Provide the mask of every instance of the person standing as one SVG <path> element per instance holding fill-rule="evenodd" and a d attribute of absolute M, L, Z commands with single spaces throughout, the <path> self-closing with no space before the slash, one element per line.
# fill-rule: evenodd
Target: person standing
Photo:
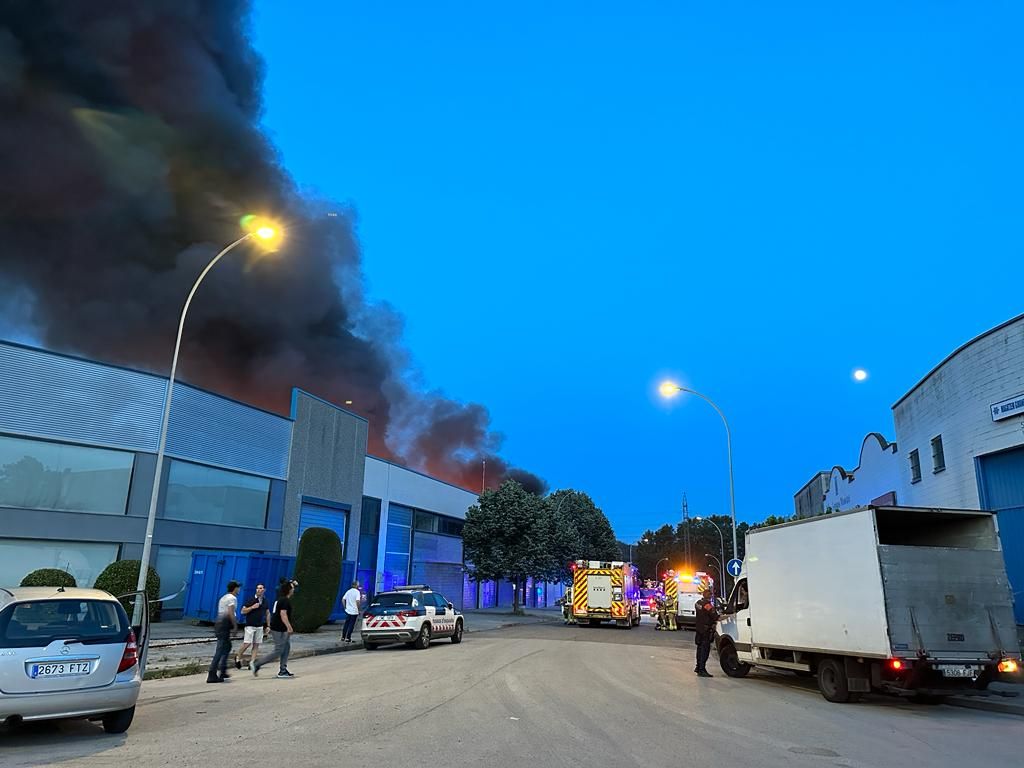
<path fill-rule="evenodd" d="M 706 663 L 710 654 L 711 643 L 713 638 L 717 621 L 719 617 L 711 590 L 706 588 L 702 594 L 702 599 L 695 604 L 696 613 L 695 636 L 695 643 L 697 647 L 695 673 L 700 677 L 714 677 L 706 670 Z"/>
<path fill-rule="evenodd" d="M 274 605 L 270 621 L 271 636 L 275 649 L 265 656 L 251 661 L 249 667 L 255 677 L 257 676 L 260 668 L 274 660 L 279 659 L 279 671 L 276 678 L 287 679 L 295 676 L 287 669 L 288 656 L 290 652 L 290 640 L 294 630 L 291 623 L 292 607 L 290 598 L 294 590 L 294 583 L 290 581 L 284 581 L 279 588 L 277 600 Z"/>
<path fill-rule="evenodd" d="M 217 640 L 217 644 L 214 656 L 208 671 L 208 678 L 207 683 L 220 683 L 225 681 L 229 676 L 227 672 L 227 665 L 232 645 L 231 638 L 231 633 L 237 626 L 236 614 L 237 606 L 237 595 L 240 584 L 233 580 L 228 582 L 225 593 L 218 602 L 217 615 L 214 626 L 214 630 Z"/>
<path fill-rule="evenodd" d="M 258 584 L 254 594 L 241 608 L 241 612 L 244 617 L 244 632 L 243 643 L 235 659 L 235 669 L 241 669 L 246 663 L 244 659 L 247 649 L 252 648 L 251 658 L 256 659 L 259 655 L 259 649 L 264 637 L 264 630 L 269 634 L 270 612 L 265 593 L 265 588 L 263 584 Z"/>
<path fill-rule="evenodd" d="M 358 580 L 352 582 L 350 589 L 345 592 L 342 599 L 346 617 L 342 635 L 342 642 L 351 644 L 353 641 L 351 636 L 360 612 L 360 605 L 362 597 Z"/>

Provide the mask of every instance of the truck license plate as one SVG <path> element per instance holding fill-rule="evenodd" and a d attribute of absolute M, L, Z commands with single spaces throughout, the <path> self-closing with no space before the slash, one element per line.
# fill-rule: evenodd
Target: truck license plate
<path fill-rule="evenodd" d="M 972 678 L 980 674 L 980 668 L 973 666 L 956 666 L 947 665 L 943 666 L 939 666 L 939 670 L 944 677 L 955 678 Z"/>

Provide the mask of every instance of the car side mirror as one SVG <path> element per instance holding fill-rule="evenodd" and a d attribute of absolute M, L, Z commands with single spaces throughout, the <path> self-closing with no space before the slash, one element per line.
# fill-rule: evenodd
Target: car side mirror
<path fill-rule="evenodd" d="M 453 603 L 449 602 L 448 604 L 447 602 L 447 608 L 450 610 L 454 610 L 454 606 Z"/>

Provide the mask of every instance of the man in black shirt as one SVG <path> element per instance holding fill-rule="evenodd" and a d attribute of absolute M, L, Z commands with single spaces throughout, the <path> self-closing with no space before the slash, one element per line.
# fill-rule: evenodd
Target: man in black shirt
<path fill-rule="evenodd" d="M 252 659 L 258 658 L 260 646 L 264 636 L 264 629 L 269 633 L 270 612 L 263 584 L 258 584 L 253 596 L 242 605 L 241 612 L 244 617 L 244 632 L 243 643 L 235 660 L 235 667 L 239 669 L 246 663 L 244 659 L 247 649 L 252 648 Z"/>
<path fill-rule="evenodd" d="M 696 611 L 695 642 L 697 646 L 695 673 L 700 677 L 714 677 L 706 670 L 706 663 L 709 657 L 711 644 L 719 616 L 714 602 L 713 595 L 710 589 L 705 589 L 702 594 L 702 599 L 695 604 Z"/>
<path fill-rule="evenodd" d="M 274 650 L 270 654 L 250 662 L 249 667 L 254 676 L 258 675 L 259 669 L 275 659 L 279 659 L 279 671 L 276 677 L 284 679 L 295 677 L 287 670 L 287 663 L 290 650 L 290 638 L 294 631 L 291 622 L 292 605 L 290 599 L 294 588 L 292 581 L 285 581 L 280 586 L 277 599 L 274 605 L 269 625 L 274 646 Z"/>

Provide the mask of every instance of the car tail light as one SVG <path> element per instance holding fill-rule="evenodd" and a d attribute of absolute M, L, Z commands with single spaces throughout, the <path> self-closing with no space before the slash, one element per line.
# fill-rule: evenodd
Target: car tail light
<path fill-rule="evenodd" d="M 400 618 L 404 619 L 416 617 L 422 615 L 420 609 L 412 609 L 410 610 L 405 610 L 401 611 L 396 615 Z"/>
<path fill-rule="evenodd" d="M 998 671 L 1002 673 L 1015 673 L 1019 671 L 1019 665 L 1017 661 L 1013 659 L 1003 659 L 998 666 Z"/>
<path fill-rule="evenodd" d="M 363 618 L 367 619 L 372 618 L 376 615 L 368 611 L 363 613 Z"/>
<path fill-rule="evenodd" d="M 139 658 L 137 641 L 134 630 L 130 630 L 124 651 L 118 669 L 118 673 L 126 671 L 130 669 L 138 663 Z"/>

